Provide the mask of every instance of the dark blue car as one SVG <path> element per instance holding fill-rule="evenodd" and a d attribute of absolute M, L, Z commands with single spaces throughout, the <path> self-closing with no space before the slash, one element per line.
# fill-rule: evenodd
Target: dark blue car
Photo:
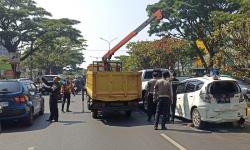
<path fill-rule="evenodd" d="M 14 80 L 0 80 L 0 120 L 3 121 L 16 121 L 16 120 L 20 121 L 24 121 L 24 123 L 28 125 L 32 125 L 34 120 L 34 116 L 38 115 L 42 115 L 44 112 L 44 100 L 36 86 L 33 81 L 32 81 L 28 79 L 16 79 Z"/>

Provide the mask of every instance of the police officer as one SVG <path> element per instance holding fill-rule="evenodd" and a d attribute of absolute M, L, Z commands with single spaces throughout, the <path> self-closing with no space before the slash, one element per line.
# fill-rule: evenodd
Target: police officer
<path fill-rule="evenodd" d="M 157 80 L 158 74 L 157 72 L 153 72 L 152 76 L 153 78 L 149 81 L 148 82 L 146 86 L 146 98 L 148 106 L 147 111 L 148 119 L 147 119 L 150 123 L 152 115 L 154 115 L 156 110 L 156 105 L 153 101 L 153 97 L 154 87 Z"/>
<path fill-rule="evenodd" d="M 50 84 L 45 80 L 47 79 L 42 78 L 43 82 L 47 85 L 45 88 L 48 92 L 50 92 L 49 104 L 50 108 L 50 116 L 48 120 L 45 121 L 49 121 L 51 124 L 53 120 L 56 122 L 58 122 L 58 106 L 57 101 L 58 93 L 60 93 L 60 84 L 59 82 L 60 78 L 58 77 L 54 77 L 53 80 L 52 84 Z"/>
<path fill-rule="evenodd" d="M 71 97 L 71 93 L 73 90 L 73 86 L 69 78 L 65 81 L 67 82 L 61 86 L 61 95 L 63 95 L 63 98 L 61 111 L 64 112 L 64 106 L 67 98 L 67 107 L 66 111 L 69 112 L 71 112 L 69 109 Z"/>
<path fill-rule="evenodd" d="M 158 80 L 157 81 L 154 88 L 154 100 L 157 100 L 157 105 L 155 119 L 154 129 L 157 130 L 158 128 L 159 119 L 160 115 L 163 115 L 161 124 L 161 128 L 162 130 L 166 130 L 167 129 L 165 125 L 167 120 L 168 117 L 169 119 L 170 111 L 170 106 L 172 102 L 172 87 L 170 79 L 170 74 L 168 71 L 164 71 L 166 72 L 163 72 L 163 78 Z M 156 98 L 157 97 L 159 98 Z"/>
<path fill-rule="evenodd" d="M 175 113 L 176 106 L 177 96 L 177 86 L 179 83 L 179 81 L 176 77 L 176 72 L 173 72 L 173 76 L 171 80 L 173 95 L 173 97 L 171 107 L 171 122 L 174 123 Z"/>

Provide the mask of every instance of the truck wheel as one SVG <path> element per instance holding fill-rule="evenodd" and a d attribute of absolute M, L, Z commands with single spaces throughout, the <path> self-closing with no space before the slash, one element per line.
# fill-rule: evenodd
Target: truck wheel
<path fill-rule="evenodd" d="M 87 106 L 88 110 L 91 110 L 91 106 L 90 101 L 91 100 L 90 96 L 86 93 L 87 101 Z"/>
<path fill-rule="evenodd" d="M 129 117 L 131 116 L 132 111 L 125 111 L 126 116 Z"/>
<path fill-rule="evenodd" d="M 97 110 L 93 110 L 92 113 L 92 118 L 97 119 L 98 117 L 98 111 Z"/>

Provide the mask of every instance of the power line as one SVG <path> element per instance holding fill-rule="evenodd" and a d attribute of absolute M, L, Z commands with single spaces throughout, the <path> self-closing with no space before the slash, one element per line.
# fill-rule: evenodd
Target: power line
<path fill-rule="evenodd" d="M 107 51 L 106 52 L 109 50 L 106 50 L 102 49 L 104 50 L 98 49 L 86 49 L 83 51 L 105 51 L 103 52 Z M 130 51 L 128 50 L 124 50 L 126 49 L 122 50 L 118 50 L 117 52 L 122 51 Z"/>

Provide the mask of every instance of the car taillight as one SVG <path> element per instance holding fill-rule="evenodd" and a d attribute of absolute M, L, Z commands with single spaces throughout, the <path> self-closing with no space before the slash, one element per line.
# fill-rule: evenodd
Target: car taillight
<path fill-rule="evenodd" d="M 21 96 L 14 97 L 15 101 L 15 102 L 20 103 L 24 103 L 28 101 L 28 97 L 23 95 Z"/>
<path fill-rule="evenodd" d="M 208 94 L 204 93 L 200 93 L 200 97 L 204 102 L 211 103 L 211 101 L 212 97 Z"/>

